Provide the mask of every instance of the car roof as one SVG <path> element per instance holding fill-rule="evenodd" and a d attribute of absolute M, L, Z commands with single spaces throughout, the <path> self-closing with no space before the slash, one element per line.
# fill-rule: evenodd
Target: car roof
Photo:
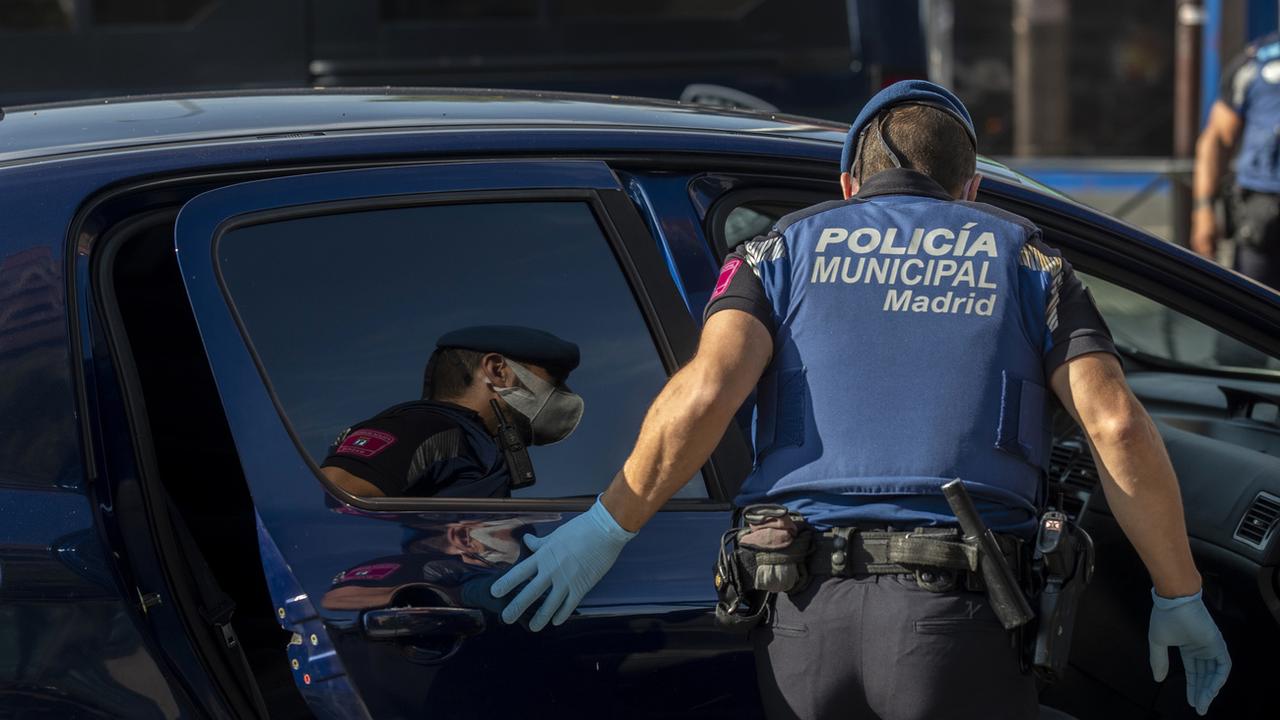
<path fill-rule="evenodd" d="M 626 128 L 658 130 L 726 132 L 842 143 L 848 123 L 783 114 L 721 108 L 656 99 L 592 94 L 493 89 L 383 87 L 252 90 L 137 96 L 11 107 L 0 111 L 0 163 L 69 154 L 224 139 L 386 129 L 469 127 L 480 128 Z M 984 158 L 980 170 L 1014 183 L 1029 184 L 1027 178 Z"/>
<path fill-rule="evenodd" d="M 109 149 L 229 138 L 378 129 L 464 127 L 623 127 L 763 134 L 839 142 L 848 126 L 836 122 L 785 115 L 723 109 L 670 101 L 614 96 L 487 89 L 430 88 L 316 89 L 298 90 L 240 91 L 132 97 L 6 108 L 0 123 L 0 161 Z"/>

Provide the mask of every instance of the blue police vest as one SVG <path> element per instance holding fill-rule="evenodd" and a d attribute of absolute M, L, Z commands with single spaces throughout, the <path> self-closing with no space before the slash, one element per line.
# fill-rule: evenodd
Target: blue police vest
<path fill-rule="evenodd" d="M 1024 219 L 986 205 L 911 195 L 889 195 L 830 203 L 783 218 L 770 236 L 741 248 L 773 304 L 776 331 L 773 362 L 758 386 L 755 425 L 757 461 L 736 502 L 741 505 L 763 501 L 783 502 L 820 526 L 866 521 L 914 525 L 953 521 L 939 492 L 944 482 L 961 477 L 983 510 L 1013 509 L 1024 522 L 1036 516 L 1050 443 L 1042 353 L 1048 343 L 1046 294 L 1026 290 L 1028 273 L 1046 277 L 1062 262 L 1026 243 L 1037 230 Z"/>
<path fill-rule="evenodd" d="M 1255 54 L 1231 79 L 1231 103 L 1241 114 L 1244 124 L 1240 148 L 1234 166 L 1237 184 L 1241 187 L 1259 192 L 1280 193 L 1280 42 L 1273 39 L 1259 46 Z"/>

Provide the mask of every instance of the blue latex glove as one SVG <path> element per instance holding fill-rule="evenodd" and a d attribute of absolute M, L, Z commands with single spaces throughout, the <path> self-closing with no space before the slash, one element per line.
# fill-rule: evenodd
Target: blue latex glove
<path fill-rule="evenodd" d="M 1150 663 L 1154 678 L 1158 682 L 1163 681 L 1168 673 L 1168 648 L 1175 646 L 1180 650 L 1187 681 L 1187 701 L 1201 715 L 1205 715 L 1211 702 L 1224 684 L 1231 668 L 1231 660 L 1223 637 L 1202 601 L 1202 593 L 1170 599 L 1158 595 L 1153 588 L 1152 595 L 1154 603 L 1149 626 Z"/>
<path fill-rule="evenodd" d="M 501 598 L 525 581 L 530 581 L 502 612 L 502 620 L 509 624 L 517 621 L 538 597 L 548 594 L 529 624 L 530 630 L 539 631 L 550 621 L 556 625 L 562 624 L 572 613 L 582 599 L 612 567 L 625 544 L 637 534 L 622 528 L 598 499 L 588 511 L 564 524 L 545 537 L 525 536 L 525 543 L 534 551 L 531 556 L 515 566 L 492 585 L 491 592 L 494 597 Z"/>

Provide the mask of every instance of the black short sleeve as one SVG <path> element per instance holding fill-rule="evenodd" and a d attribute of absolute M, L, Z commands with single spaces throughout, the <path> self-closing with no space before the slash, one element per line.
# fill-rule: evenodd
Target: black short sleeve
<path fill-rule="evenodd" d="M 1058 366 L 1071 359 L 1091 352 L 1116 352 L 1109 329 L 1095 305 L 1092 297 L 1068 262 L 1059 251 L 1043 243 L 1039 230 L 1034 230 L 1020 251 L 1019 262 L 1020 302 L 1030 341 L 1041 346 L 1045 375 L 1050 375 Z"/>
<path fill-rule="evenodd" d="M 1118 354 L 1113 342 L 1110 331 L 1099 311 L 1089 290 L 1085 287 L 1068 262 L 1063 258 L 1062 277 L 1060 286 L 1055 294 L 1051 292 L 1049 300 L 1050 306 L 1047 316 L 1049 339 L 1045 360 L 1046 375 L 1052 373 L 1057 367 L 1074 358 L 1088 353 L 1099 352 Z"/>
<path fill-rule="evenodd" d="M 354 426 L 340 435 L 322 465 L 340 468 L 375 485 L 388 496 L 435 496 L 444 486 L 478 478 L 485 473 L 468 445 L 465 434 L 455 421 L 445 415 L 427 410 L 412 410 L 382 414 Z"/>
<path fill-rule="evenodd" d="M 1234 57 L 1223 72 L 1218 89 L 1218 99 L 1233 110 L 1238 113 L 1243 111 L 1248 87 L 1254 78 L 1256 71 L 1253 61 L 1254 47 L 1249 47 Z"/>
<path fill-rule="evenodd" d="M 722 310 L 733 309 L 741 310 L 749 313 L 763 324 L 772 336 L 776 332 L 772 306 L 767 296 L 762 282 L 752 269 L 746 257 L 739 251 L 735 251 L 726 257 L 717 280 L 712 296 L 705 309 L 703 318 L 704 322 L 713 314 Z"/>

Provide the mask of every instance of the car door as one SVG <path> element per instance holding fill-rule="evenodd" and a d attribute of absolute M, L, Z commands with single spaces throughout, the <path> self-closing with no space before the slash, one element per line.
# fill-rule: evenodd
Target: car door
<path fill-rule="evenodd" d="M 315 173 L 231 185 L 196 197 L 182 209 L 175 227 L 175 251 L 257 513 L 261 559 L 280 622 L 292 634 L 290 656 L 296 682 L 317 716 L 490 717 L 511 711 L 563 716 L 757 716 L 755 681 L 745 638 L 715 629 L 710 572 L 720 535 L 731 522 L 723 488 L 746 471 L 747 447 L 732 429 L 711 460 L 624 550 L 615 567 L 564 625 L 532 634 L 523 623 L 504 626 L 487 587 L 528 552 L 520 541 L 528 533 L 543 535 L 590 506 L 625 458 L 645 409 L 669 372 L 691 356 L 697 332 L 653 241 L 609 166 L 594 161 L 508 161 L 452 163 Z M 508 498 L 355 498 L 327 485 L 318 468 L 337 433 L 388 406 L 419 398 L 423 365 L 437 337 L 450 329 L 476 324 L 523 324 L 547 330 L 580 344 L 584 360 L 570 381 L 588 408 L 580 428 L 562 444 L 531 449 L 539 483 Z"/>

